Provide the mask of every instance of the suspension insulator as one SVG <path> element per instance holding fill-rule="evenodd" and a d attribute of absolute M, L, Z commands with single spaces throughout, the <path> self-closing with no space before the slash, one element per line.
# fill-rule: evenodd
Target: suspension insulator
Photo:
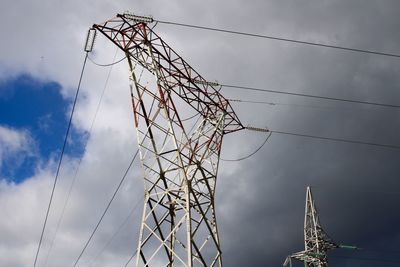
<path fill-rule="evenodd" d="M 91 52 L 93 50 L 96 34 L 96 30 L 94 28 L 90 28 L 88 31 L 88 32 L 84 49 L 85 52 Z"/>
<path fill-rule="evenodd" d="M 261 132 L 270 132 L 270 130 L 266 128 L 261 128 L 249 126 L 248 126 L 244 128 L 248 129 L 246 130 Z"/>
<path fill-rule="evenodd" d="M 149 23 L 155 22 L 154 21 L 154 19 L 152 17 L 148 16 L 139 16 L 132 13 L 126 12 L 122 16 L 128 19 L 131 19 L 136 22 Z"/>
<path fill-rule="evenodd" d="M 194 80 L 192 81 L 196 84 L 206 85 L 213 86 L 219 86 L 221 85 L 217 82 L 218 81 L 214 82 L 199 80 Z"/>

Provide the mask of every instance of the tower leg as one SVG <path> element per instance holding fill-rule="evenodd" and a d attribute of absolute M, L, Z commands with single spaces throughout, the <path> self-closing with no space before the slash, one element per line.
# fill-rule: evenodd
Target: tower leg
<path fill-rule="evenodd" d="M 223 134 L 224 118 L 223 112 L 219 117 L 207 118 L 202 118 L 193 132 L 188 136 L 180 121 L 176 108 L 168 91 L 163 90 L 162 79 L 156 78 L 158 96 L 144 87 L 136 80 L 132 62 L 128 59 L 131 70 L 131 90 L 137 129 L 138 141 L 145 185 L 145 199 L 137 251 L 136 266 L 160 266 L 160 262 L 167 262 L 167 266 L 222 266 L 221 252 L 215 213 L 214 198 L 216 179 L 218 168 L 220 151 Z M 151 106 L 146 106 L 143 100 L 147 94 L 151 94 L 154 100 Z"/>

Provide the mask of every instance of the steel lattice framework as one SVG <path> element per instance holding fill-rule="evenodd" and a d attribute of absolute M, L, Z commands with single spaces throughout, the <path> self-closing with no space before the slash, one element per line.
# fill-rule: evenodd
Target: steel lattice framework
<path fill-rule="evenodd" d="M 304 230 L 305 250 L 300 252 L 295 253 L 287 257 L 283 265 L 286 266 L 291 263 L 291 259 L 297 259 L 304 262 L 305 266 L 314 267 L 328 267 L 327 252 L 329 250 L 334 249 L 339 247 L 326 233 L 322 228 L 320 224 L 319 218 L 314 202 L 312 195 L 311 188 L 307 186 L 306 195 L 305 215 L 304 224 Z"/>
<path fill-rule="evenodd" d="M 243 129 L 242 125 L 227 99 L 226 99 L 171 48 L 149 27 L 147 21 L 128 14 L 119 15 L 101 24 L 94 24 L 94 28 L 103 34 L 125 53 L 130 69 L 130 86 L 134 116 L 145 186 L 145 198 L 135 266 L 222 266 L 221 249 L 217 226 L 214 200 L 221 145 L 224 134 L 230 133 Z M 154 78 L 154 86 L 141 83 L 135 70 L 136 63 Z M 182 115 L 188 110 L 188 104 L 198 115 L 198 119 L 191 129 Z"/>

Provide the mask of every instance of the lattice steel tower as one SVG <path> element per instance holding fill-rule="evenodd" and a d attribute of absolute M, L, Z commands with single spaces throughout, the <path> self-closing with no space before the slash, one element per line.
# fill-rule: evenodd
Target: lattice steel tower
<path fill-rule="evenodd" d="M 222 266 L 220 241 L 218 233 L 214 202 L 215 190 L 222 140 L 224 135 L 244 128 L 229 103 L 212 84 L 208 82 L 191 67 L 148 26 L 153 20 L 147 17 L 141 17 L 130 14 L 119 15 L 101 24 L 96 24 L 92 27 L 102 33 L 125 53 L 130 68 L 130 86 L 135 123 L 145 186 L 145 199 L 136 258 L 136 266 Z M 194 111 L 196 115 L 194 119 L 190 118 Z M 147 77 L 148 83 L 141 81 Z"/>
<path fill-rule="evenodd" d="M 291 259 L 297 259 L 304 262 L 305 266 L 312 267 L 328 267 L 327 251 L 339 247 L 325 232 L 322 228 L 320 224 L 319 218 L 314 202 L 312 195 L 311 189 L 308 185 L 306 192 L 305 218 L 304 221 L 304 232 L 305 250 L 300 252 L 294 253 L 287 257 L 283 265 L 284 266 L 291 265 Z"/>

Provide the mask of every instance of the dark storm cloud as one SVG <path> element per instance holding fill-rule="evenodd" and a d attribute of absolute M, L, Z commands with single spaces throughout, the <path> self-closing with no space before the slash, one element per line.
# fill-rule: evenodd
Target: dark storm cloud
<path fill-rule="evenodd" d="M 304 139 L 304 138 L 273 135 L 263 150 L 251 159 L 237 164 L 234 174 L 219 177 L 218 201 L 222 215 L 219 220 L 226 263 L 230 266 L 280 266 L 287 254 L 303 249 L 302 232 L 306 185 L 315 185 L 316 204 L 321 212 L 321 220 L 327 231 L 338 242 L 349 243 L 364 247 L 382 249 L 382 243 L 393 250 L 400 245 L 398 227 L 400 216 L 395 212 L 400 194 L 385 193 L 390 191 L 399 192 L 398 174 L 400 169 L 397 150 Z M 227 49 L 236 50 L 240 57 L 240 64 L 231 68 L 237 68 L 228 83 L 250 84 L 266 88 L 288 90 L 354 99 L 362 99 L 386 103 L 399 104 L 399 63 L 396 59 L 284 44 L 273 44 L 260 40 L 230 41 Z M 398 17 L 399 4 L 393 1 L 389 2 L 304 1 L 270 2 L 257 5 L 239 5 L 241 14 L 250 14 L 252 19 L 236 21 L 236 26 L 242 29 L 259 32 L 265 24 L 263 33 L 273 32 L 281 36 L 394 52 L 398 52 L 399 35 L 394 34 L 400 23 Z M 311 106 L 312 107 L 264 108 L 268 121 L 250 111 L 250 106 L 237 108 L 238 113 L 251 113 L 246 118 L 258 126 L 267 125 L 272 129 L 399 145 L 398 134 L 400 130 L 398 110 L 285 97 L 271 96 L 278 101 Z M 241 147 L 244 143 L 253 148 L 258 145 L 249 135 L 241 136 Z M 220 23 L 229 26 L 236 20 L 230 16 L 221 16 Z M 269 95 L 254 94 L 253 99 L 272 99 Z M 250 94 L 241 93 L 242 98 L 252 98 Z M 229 95 L 239 95 L 238 91 L 230 90 Z M 231 164 L 222 164 L 223 168 L 233 168 Z M 355 254 L 356 258 L 369 254 Z M 339 260 L 334 258 L 330 261 L 334 264 Z M 310 108 L 317 105 L 323 108 Z M 248 45 L 251 49 L 244 49 Z"/>

